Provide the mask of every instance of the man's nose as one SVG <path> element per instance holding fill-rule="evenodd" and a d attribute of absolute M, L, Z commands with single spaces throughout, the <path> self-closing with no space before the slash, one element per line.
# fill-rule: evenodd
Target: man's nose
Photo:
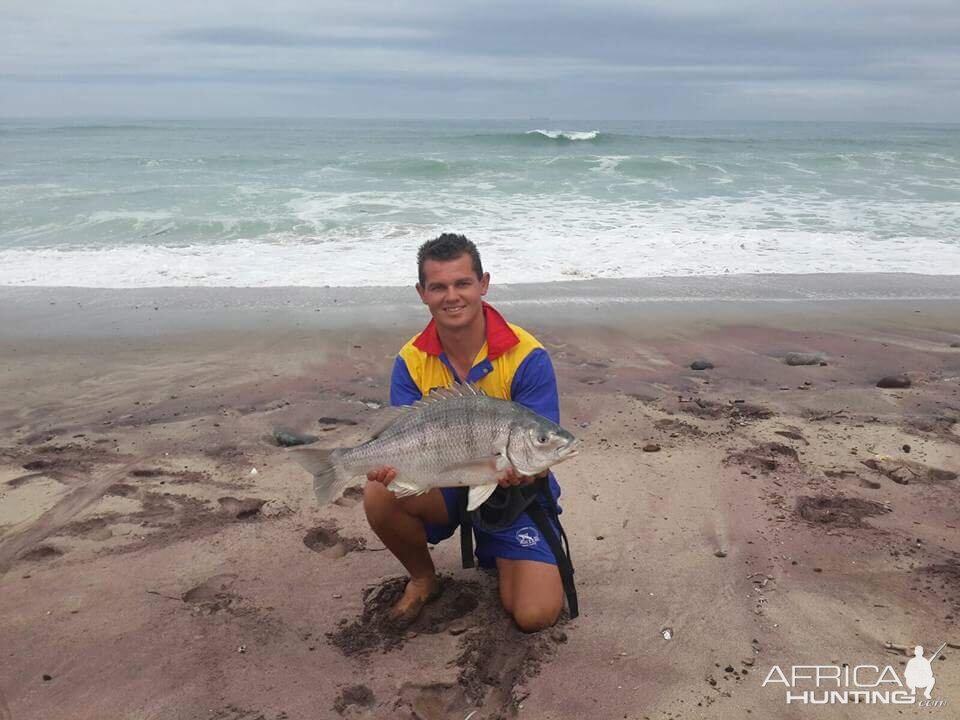
<path fill-rule="evenodd" d="M 458 295 L 456 287 L 452 285 L 446 288 L 445 296 L 444 297 L 445 301 L 455 301 L 458 299 Z"/>

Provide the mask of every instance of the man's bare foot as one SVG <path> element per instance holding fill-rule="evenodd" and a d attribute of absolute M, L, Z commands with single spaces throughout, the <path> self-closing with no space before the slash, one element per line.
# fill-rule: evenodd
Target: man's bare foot
<path fill-rule="evenodd" d="M 412 578 L 408 581 L 403 594 L 388 614 L 389 621 L 398 627 L 405 627 L 414 622 L 426 604 L 439 596 L 441 587 L 439 576 L 434 575 L 426 578 Z"/>

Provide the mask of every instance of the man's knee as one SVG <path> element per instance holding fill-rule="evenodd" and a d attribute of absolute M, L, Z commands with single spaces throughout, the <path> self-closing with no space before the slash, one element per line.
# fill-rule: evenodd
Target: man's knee
<path fill-rule="evenodd" d="M 511 614 L 518 627 L 524 632 L 535 632 L 549 627 L 556 622 L 563 608 L 563 594 L 553 598 L 552 593 L 547 593 L 536 597 L 513 597 L 513 606 L 506 611 Z"/>
<path fill-rule="evenodd" d="M 363 491 L 363 505 L 369 523 L 372 528 L 383 522 L 393 510 L 396 502 L 396 496 L 389 489 L 379 482 L 367 482 Z"/>
<path fill-rule="evenodd" d="M 512 610 L 513 617 L 518 627 L 521 631 L 530 633 L 539 631 L 552 626 L 556 623 L 562 609 L 562 599 L 560 603 L 536 604 L 528 602 L 519 602 Z"/>

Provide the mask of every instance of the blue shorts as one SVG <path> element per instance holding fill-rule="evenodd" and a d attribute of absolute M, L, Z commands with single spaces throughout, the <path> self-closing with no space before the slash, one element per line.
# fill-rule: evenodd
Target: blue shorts
<path fill-rule="evenodd" d="M 546 540 L 528 514 L 524 511 L 510 526 L 495 532 L 490 532 L 474 527 L 475 553 L 480 566 L 486 568 L 495 567 L 496 558 L 516 560 L 532 560 L 556 565 L 557 561 Z M 450 523 L 446 524 L 424 523 L 428 542 L 435 545 L 452 536 L 460 525 L 459 492 L 458 488 L 441 488 Z M 553 481 L 554 493 L 559 494 L 559 489 Z M 559 533 L 555 523 L 552 523 L 558 538 Z"/>

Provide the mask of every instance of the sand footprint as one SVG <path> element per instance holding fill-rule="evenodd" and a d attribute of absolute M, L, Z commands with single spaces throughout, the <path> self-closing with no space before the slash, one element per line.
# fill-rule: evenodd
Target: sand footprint
<path fill-rule="evenodd" d="M 328 524 L 322 524 L 308 531 L 303 540 L 305 546 L 312 550 L 330 558 L 341 558 L 349 552 L 363 550 L 365 546 L 365 540 L 361 538 L 343 538 L 335 526 Z"/>
<path fill-rule="evenodd" d="M 226 609 L 239 600 L 240 596 L 230 590 L 238 578 L 238 574 L 228 573 L 213 576 L 192 588 L 181 595 L 181 600 L 192 607 L 195 611 L 212 614 Z"/>

